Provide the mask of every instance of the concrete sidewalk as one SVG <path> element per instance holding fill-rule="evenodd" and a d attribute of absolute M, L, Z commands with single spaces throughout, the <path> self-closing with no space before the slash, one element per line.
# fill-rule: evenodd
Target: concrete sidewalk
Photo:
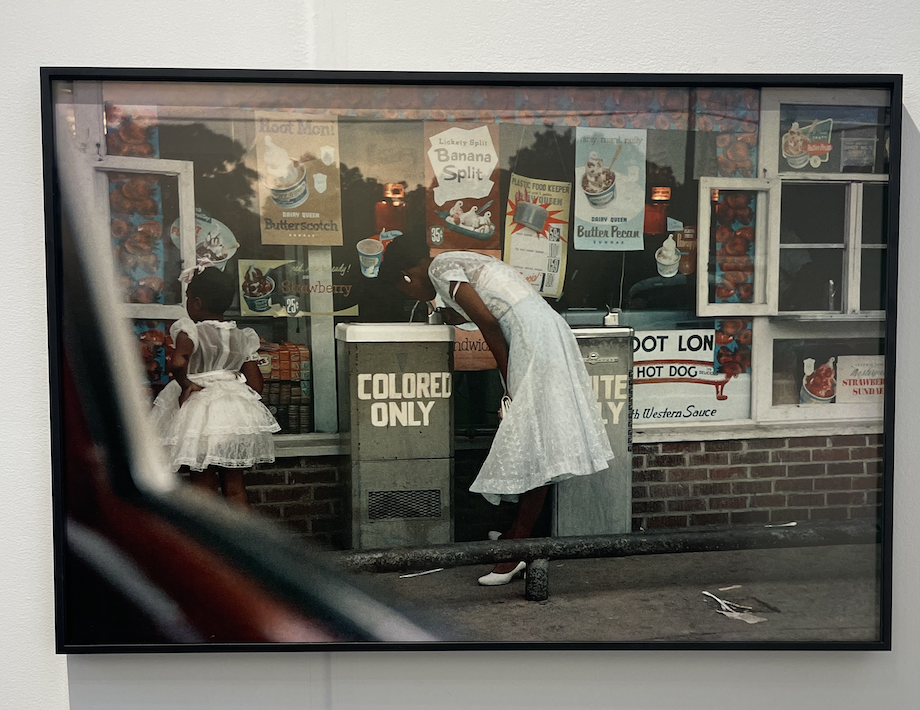
<path fill-rule="evenodd" d="M 445 632 L 444 641 L 573 642 L 607 641 L 640 642 L 781 642 L 878 641 L 877 547 L 873 545 L 653 555 L 637 557 L 552 561 L 549 566 L 550 598 L 543 603 L 524 600 L 524 582 L 519 578 L 503 587 L 479 587 L 476 578 L 490 570 L 491 564 L 457 568 L 402 580 L 398 573 L 360 573 L 360 577 L 416 612 L 424 613 L 436 627 L 453 628 Z M 752 625 L 717 613 L 718 603 L 702 594 L 705 590 L 725 600 L 752 607 L 753 614 L 766 620 Z"/>

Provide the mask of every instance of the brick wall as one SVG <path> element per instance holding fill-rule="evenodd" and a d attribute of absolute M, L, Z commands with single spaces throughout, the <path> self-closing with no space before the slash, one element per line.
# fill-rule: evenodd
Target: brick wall
<path fill-rule="evenodd" d="M 334 547 L 342 547 L 345 525 L 345 509 L 344 462 L 343 457 L 279 458 L 272 464 L 261 465 L 245 474 L 244 479 L 253 510 L 264 517 L 276 520 L 288 529 L 311 541 Z"/>
<path fill-rule="evenodd" d="M 649 444 L 635 444 L 633 454 L 633 529 L 675 528 L 716 524 L 757 524 L 812 520 L 875 517 L 878 513 L 882 466 L 881 435 L 848 435 L 840 436 Z"/>

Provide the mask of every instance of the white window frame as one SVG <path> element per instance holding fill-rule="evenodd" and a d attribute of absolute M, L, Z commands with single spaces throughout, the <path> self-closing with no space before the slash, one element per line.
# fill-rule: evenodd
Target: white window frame
<path fill-rule="evenodd" d="M 697 314 L 702 317 L 747 317 L 776 314 L 778 294 L 778 241 L 774 236 L 779 234 L 780 200 L 778 181 L 755 178 L 728 178 L 700 177 L 698 206 L 697 291 Z M 756 192 L 767 196 L 767 209 L 758 208 L 755 214 L 754 293 L 753 303 L 709 303 L 709 278 L 711 215 L 711 192 L 715 190 L 738 190 Z"/>

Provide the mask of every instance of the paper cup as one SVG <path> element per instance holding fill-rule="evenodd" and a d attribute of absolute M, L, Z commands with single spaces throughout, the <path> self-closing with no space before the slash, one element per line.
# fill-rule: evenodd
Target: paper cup
<path fill-rule="evenodd" d="M 309 196 L 309 191 L 306 173 L 303 166 L 299 166 L 298 173 L 298 178 L 296 182 L 289 186 L 274 188 L 265 183 L 269 190 L 272 200 L 280 207 L 286 209 L 294 208 L 306 201 Z"/>
<path fill-rule="evenodd" d="M 365 239 L 358 242 L 356 246 L 358 251 L 361 270 L 362 275 L 367 278 L 376 278 L 382 261 L 384 247 L 382 243 L 375 239 Z"/>
<path fill-rule="evenodd" d="M 605 190 L 599 193 L 590 193 L 584 190 L 584 185 L 582 180 L 581 187 L 589 203 L 595 207 L 602 207 L 608 204 L 614 200 L 616 196 L 616 180 Z"/>
<path fill-rule="evenodd" d="M 255 297 L 251 297 L 244 294 L 245 301 L 250 311 L 260 313 L 270 310 L 271 306 L 271 299 L 275 286 L 274 280 L 270 277 L 264 277 L 271 285 L 271 289 L 267 294 Z"/>
<path fill-rule="evenodd" d="M 680 256 L 679 252 L 675 261 L 666 261 L 661 259 L 661 249 L 659 248 L 656 252 L 656 260 L 658 273 L 663 277 L 668 278 L 674 277 L 678 272 L 680 261 Z"/>

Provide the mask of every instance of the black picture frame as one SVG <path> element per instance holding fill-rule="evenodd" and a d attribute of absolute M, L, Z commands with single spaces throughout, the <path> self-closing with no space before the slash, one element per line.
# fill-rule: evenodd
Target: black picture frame
<path fill-rule="evenodd" d="M 892 577 L 895 381 L 901 132 L 903 83 L 901 75 L 563 74 L 292 71 L 219 69 L 46 67 L 41 70 L 43 162 L 45 207 L 54 518 L 56 643 L 58 653 L 206 652 L 230 651 L 521 650 L 890 650 Z M 251 85 L 308 84 L 320 86 L 587 87 L 724 88 L 846 90 L 873 90 L 890 92 L 884 335 L 885 387 L 880 490 L 875 538 L 877 547 L 876 638 L 853 640 L 681 640 L 537 641 L 444 638 L 411 613 L 375 595 L 326 555 L 308 552 L 259 521 L 242 520 L 181 490 L 156 490 L 147 474 L 146 444 L 138 439 L 137 401 L 123 391 L 124 352 L 99 352 L 112 319 L 92 278 L 85 242 L 88 222 L 76 213 L 75 198 L 62 179 L 70 167 L 61 152 L 62 125 L 56 121 L 56 90 L 73 82 L 132 82 L 142 86 L 165 82 Z M 208 569 L 237 591 L 229 608 L 252 607 L 262 623 L 274 618 L 302 622 L 301 633 L 314 641 L 236 641 L 234 632 L 251 639 L 253 619 L 241 620 L 225 638 L 211 641 L 156 589 L 156 577 L 132 567 L 131 545 L 147 544 L 128 533 L 131 519 L 154 526 L 165 551 L 186 550 L 186 569 Z M 128 536 L 114 542 L 80 522 L 79 505 L 99 506 L 112 503 L 109 522 Z M 112 632 L 143 608 L 139 639 Z M 107 482 L 86 501 L 79 486 L 88 477 Z M 106 569 L 114 576 L 123 575 L 121 591 L 115 594 L 103 575 Z M 87 608 L 110 611 L 110 618 L 80 618 Z M 166 571 L 182 556 L 164 552 L 159 562 Z M 191 585 L 187 599 L 214 587 Z M 106 601 L 87 606 L 79 602 L 97 594 Z M 102 153 L 103 147 L 83 146 L 84 154 Z M 107 558 L 111 567 L 93 566 Z"/>

